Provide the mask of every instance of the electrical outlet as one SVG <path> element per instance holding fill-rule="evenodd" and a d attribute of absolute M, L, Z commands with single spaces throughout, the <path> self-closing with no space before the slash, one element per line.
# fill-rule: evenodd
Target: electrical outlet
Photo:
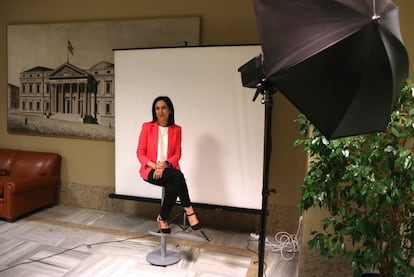
<path fill-rule="evenodd" d="M 250 233 L 250 238 L 254 240 L 259 240 L 259 234 L 257 233 L 252 233 L 254 232 Z"/>

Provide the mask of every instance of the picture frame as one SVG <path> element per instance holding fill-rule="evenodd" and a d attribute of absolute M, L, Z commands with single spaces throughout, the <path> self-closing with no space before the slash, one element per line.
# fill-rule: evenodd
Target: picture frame
<path fill-rule="evenodd" d="M 139 19 L 129 20 L 60 23 L 44 24 L 16 24 L 7 26 L 8 66 L 8 104 L 7 131 L 12 134 L 20 134 L 79 138 L 111 141 L 115 139 L 115 90 L 113 49 L 198 46 L 200 38 L 200 17 L 177 17 L 173 18 Z"/>

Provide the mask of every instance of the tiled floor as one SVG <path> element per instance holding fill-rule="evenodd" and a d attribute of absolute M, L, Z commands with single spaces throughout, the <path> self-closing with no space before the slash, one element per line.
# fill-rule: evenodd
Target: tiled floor
<path fill-rule="evenodd" d="M 32 215 L 13 223 L 0 220 L 0 276 L 155 276 L 257 276 L 257 241 L 252 241 L 249 234 L 204 229 L 210 241 L 205 240 L 199 233 L 183 231 L 178 224 L 172 224 L 172 234 L 167 239 L 167 250 L 178 252 L 182 259 L 175 264 L 165 267 L 155 266 L 148 263 L 146 258 L 149 253 L 159 248 L 159 237 L 149 235 L 147 231 L 156 229 L 155 221 L 144 219 L 129 215 L 63 206 L 59 205 L 51 208 L 42 210 Z M 291 261 L 282 260 L 280 253 L 272 252 L 268 246 L 265 269 L 265 276 L 297 277 L 297 256 Z"/>

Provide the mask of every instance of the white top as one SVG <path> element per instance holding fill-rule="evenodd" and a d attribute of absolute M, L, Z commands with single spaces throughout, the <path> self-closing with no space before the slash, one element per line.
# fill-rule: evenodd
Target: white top
<path fill-rule="evenodd" d="M 164 127 L 159 125 L 158 128 L 158 145 L 157 158 L 157 162 L 160 161 L 166 161 L 167 159 L 168 138 L 168 127 Z"/>

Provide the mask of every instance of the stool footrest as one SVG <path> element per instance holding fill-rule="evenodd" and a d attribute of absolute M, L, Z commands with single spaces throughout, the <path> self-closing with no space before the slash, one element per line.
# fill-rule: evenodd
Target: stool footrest
<path fill-rule="evenodd" d="M 170 234 L 165 234 L 158 231 L 148 231 L 149 234 L 154 236 L 163 237 L 168 237 L 169 235 Z"/>

